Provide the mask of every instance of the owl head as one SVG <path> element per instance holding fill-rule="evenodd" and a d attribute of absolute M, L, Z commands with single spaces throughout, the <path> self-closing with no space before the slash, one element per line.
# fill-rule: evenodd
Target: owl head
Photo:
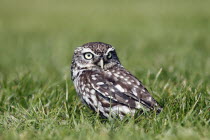
<path fill-rule="evenodd" d="M 75 68 L 78 70 L 87 69 L 98 69 L 105 70 L 110 68 L 116 65 L 120 64 L 120 62 L 117 56 L 115 49 L 110 45 L 105 43 L 99 42 L 92 42 L 84 44 L 80 47 L 77 48 L 74 52 L 72 64 L 72 69 Z"/>

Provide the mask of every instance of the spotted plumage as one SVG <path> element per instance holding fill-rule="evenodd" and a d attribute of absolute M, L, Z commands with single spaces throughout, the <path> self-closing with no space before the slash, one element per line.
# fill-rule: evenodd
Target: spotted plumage
<path fill-rule="evenodd" d="M 120 117 L 122 120 L 125 115 L 129 114 L 133 116 L 136 112 L 140 112 L 144 111 L 155 110 L 159 113 L 162 109 L 152 97 L 148 91 L 136 77 L 135 77 L 122 66 L 117 56 L 115 49 L 111 45 L 100 42 L 91 42 L 77 48 L 74 53 L 71 68 L 71 76 L 76 90 L 82 101 L 95 111 L 108 118 L 116 117 Z"/>

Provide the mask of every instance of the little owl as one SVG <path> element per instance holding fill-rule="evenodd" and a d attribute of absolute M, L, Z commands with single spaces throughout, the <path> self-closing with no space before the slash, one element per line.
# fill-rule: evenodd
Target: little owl
<path fill-rule="evenodd" d="M 162 109 L 149 93 L 147 89 L 143 86 L 141 82 L 121 65 L 115 50 L 111 45 L 105 43 L 99 42 L 91 42 L 75 49 L 73 57 L 71 68 L 71 77 L 73 81 L 76 91 L 81 98 L 81 100 L 93 110 L 98 113 L 107 118 L 119 117 L 121 120 L 125 115 L 130 115 L 132 116 L 138 112 L 138 114 L 144 111 L 155 110 L 158 114 Z"/>

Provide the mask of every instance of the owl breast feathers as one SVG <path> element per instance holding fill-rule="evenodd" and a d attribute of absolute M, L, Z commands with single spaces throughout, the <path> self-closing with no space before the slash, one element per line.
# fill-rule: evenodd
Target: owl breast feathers
<path fill-rule="evenodd" d="M 133 116 L 136 112 L 140 113 L 144 111 L 155 110 L 158 114 L 162 109 L 152 97 L 147 90 L 137 78 L 136 78 L 122 66 L 118 58 L 114 48 L 111 45 L 99 42 L 92 42 L 83 45 L 75 50 L 72 62 L 71 69 L 71 76 L 76 90 L 82 101 L 86 104 L 92 109 L 103 116 L 109 118 L 118 117 L 122 120 L 125 115 L 129 115 Z"/>

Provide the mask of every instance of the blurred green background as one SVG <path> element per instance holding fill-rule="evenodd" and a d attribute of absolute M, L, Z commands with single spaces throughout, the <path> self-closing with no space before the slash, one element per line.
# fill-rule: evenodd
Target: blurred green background
<path fill-rule="evenodd" d="M 129 138 L 138 139 L 139 137 L 147 139 L 169 139 L 178 139 L 182 138 L 201 139 L 208 139 L 210 135 L 209 130 L 210 59 L 210 1 L 206 0 L 198 1 L 200 0 L 153 0 L 149 1 L 143 0 L 95 0 L 87 1 L 65 0 L 0 0 L 0 138 L 26 139 L 33 138 L 51 139 L 66 138 L 67 135 L 71 138 L 83 138 L 83 134 L 90 139 L 102 138 L 106 139 L 110 138 L 123 139 Z M 78 46 L 91 41 L 100 41 L 113 45 L 116 49 L 122 64 L 145 84 L 162 106 L 166 106 L 165 112 L 158 116 L 160 121 L 152 119 L 148 122 L 132 125 L 125 127 L 115 123 L 104 124 L 99 121 L 97 124 L 93 125 L 91 118 L 88 118 L 90 110 L 81 109 L 80 104 L 73 87 L 70 77 L 69 68 L 74 49 Z M 71 111 L 74 107 L 80 111 L 72 116 L 80 119 L 72 120 Z M 132 135 L 127 135 L 129 129 L 133 131 Z M 86 117 L 81 119 L 81 113 Z M 38 111 L 44 109 L 46 112 Z M 189 115 L 190 113 L 191 117 L 184 118 Z M 82 131 L 80 134 L 77 129 Z M 165 127 L 161 126 L 165 123 Z M 201 111 L 200 115 L 197 114 Z"/>
<path fill-rule="evenodd" d="M 201 74 L 207 74 L 210 68 L 210 60 L 209 56 L 210 50 L 210 18 L 209 1 L 202 1 L 191 0 L 183 1 L 179 0 L 175 1 L 160 0 L 148 1 L 143 0 L 125 1 L 76 1 L 36 0 L 38 1 L 27 0 L 13 1 L 1 0 L 0 9 L 0 69 L 3 74 L 9 74 L 19 70 L 18 69 L 30 70 L 36 73 L 49 76 L 61 76 L 64 68 L 70 65 L 73 51 L 76 47 L 91 41 L 100 41 L 111 44 L 115 47 L 122 62 L 127 68 L 132 70 L 139 69 L 143 69 L 146 71 L 149 69 L 157 70 L 164 66 L 169 67 L 175 67 L 181 70 L 200 73 Z"/>

